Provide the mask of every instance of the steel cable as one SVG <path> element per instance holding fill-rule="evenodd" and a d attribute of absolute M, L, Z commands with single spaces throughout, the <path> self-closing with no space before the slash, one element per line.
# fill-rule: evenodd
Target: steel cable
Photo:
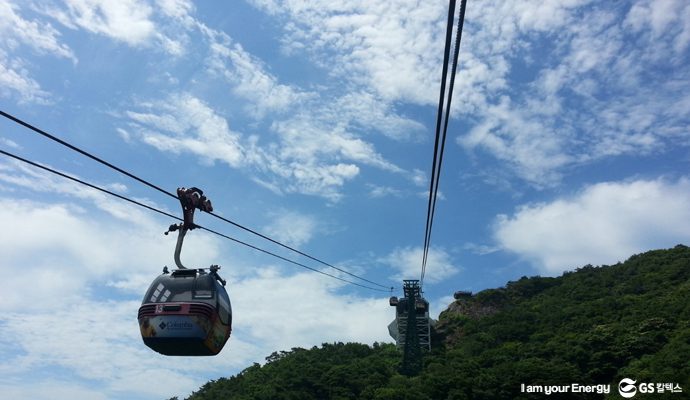
<path fill-rule="evenodd" d="M 111 163 L 57 137 L 15 116 L 0 110 L 0 115 L 38 134 L 56 142 L 93 160 L 121 173 L 174 199 L 178 199 L 178 196 L 166 190 Z M 307 258 L 345 274 L 368 283 L 384 288 L 389 291 L 389 287 L 359 276 L 308 254 L 290 246 L 282 243 L 243 225 L 215 213 L 208 213 L 216 218 L 264 239 Z"/>

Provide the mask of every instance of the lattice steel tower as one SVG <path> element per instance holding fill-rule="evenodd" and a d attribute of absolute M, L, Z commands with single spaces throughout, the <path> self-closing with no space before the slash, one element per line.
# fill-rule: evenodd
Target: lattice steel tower
<path fill-rule="evenodd" d="M 421 371 L 422 363 L 422 351 L 429 351 L 431 347 L 430 332 L 429 303 L 421 295 L 419 280 L 403 280 L 403 287 L 404 298 L 391 297 L 389 303 L 396 308 L 396 319 L 388 326 L 390 335 L 395 339 L 398 349 L 403 350 L 403 359 L 401 373 L 408 376 L 415 375 Z"/>

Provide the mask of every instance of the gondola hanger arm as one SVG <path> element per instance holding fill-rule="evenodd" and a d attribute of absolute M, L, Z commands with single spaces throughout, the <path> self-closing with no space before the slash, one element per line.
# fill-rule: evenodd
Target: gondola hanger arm
<path fill-rule="evenodd" d="M 178 224 L 172 224 L 165 233 L 166 235 L 171 232 L 178 231 L 178 236 L 174 256 L 175 263 L 179 269 L 187 269 L 181 262 L 180 256 L 184 238 L 188 230 L 191 230 L 197 227 L 194 223 L 194 213 L 196 209 L 211 213 L 213 209 L 211 201 L 203 195 L 203 191 L 195 187 L 189 188 L 177 188 L 177 193 L 183 212 L 183 222 Z"/>

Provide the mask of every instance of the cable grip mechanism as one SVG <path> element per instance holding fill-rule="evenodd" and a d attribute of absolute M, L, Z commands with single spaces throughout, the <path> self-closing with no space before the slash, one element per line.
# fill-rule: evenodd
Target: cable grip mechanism
<path fill-rule="evenodd" d="M 179 269 L 187 269 L 181 262 L 180 255 L 184 239 L 188 230 L 192 230 L 197 227 L 194 223 L 194 213 L 196 209 L 207 212 L 212 212 L 213 208 L 210 200 L 203 195 L 203 191 L 195 187 L 189 188 L 177 188 L 177 195 L 181 205 L 183 213 L 183 222 L 178 224 L 172 224 L 164 234 L 166 235 L 171 232 L 178 231 L 178 236 L 174 256 L 175 263 Z"/>

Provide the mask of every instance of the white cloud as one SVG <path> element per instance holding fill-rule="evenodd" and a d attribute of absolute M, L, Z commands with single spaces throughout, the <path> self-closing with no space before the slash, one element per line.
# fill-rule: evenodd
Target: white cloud
<path fill-rule="evenodd" d="M 268 349 L 286 349 L 296 346 L 309 346 L 325 342 L 342 341 L 355 341 L 365 343 L 388 341 L 386 326 L 392 315 L 385 297 L 375 298 L 364 298 L 347 295 L 338 295 L 333 292 L 340 286 L 339 282 L 311 272 L 300 273 L 290 276 L 282 275 L 271 267 L 257 270 L 256 276 L 245 279 L 233 289 L 233 309 L 237 316 L 233 321 L 243 328 L 247 335 L 246 339 L 255 342 L 260 342 L 262 347 Z"/>
<path fill-rule="evenodd" d="M 227 120 L 206 102 L 188 93 L 176 93 L 163 100 L 148 102 L 136 102 L 138 106 L 123 114 L 130 119 L 130 128 L 117 130 L 125 140 L 131 140 L 133 131 L 144 142 L 166 152 L 195 154 L 204 162 L 221 161 L 234 168 L 242 168 L 249 171 L 254 181 L 278 193 L 299 193 L 321 196 L 335 202 L 342 198 L 341 187 L 359 175 L 362 166 L 369 166 L 395 173 L 405 173 L 403 169 L 384 158 L 366 136 L 376 133 L 398 140 L 418 140 L 425 127 L 417 121 L 398 115 L 394 106 L 366 90 L 349 91 L 328 95 L 282 83 L 279 78 L 269 71 L 263 61 L 249 53 L 225 33 L 213 29 L 189 16 L 194 9 L 189 3 L 163 2 L 158 5 L 171 18 L 192 18 L 195 24 L 184 24 L 197 28 L 207 46 L 206 71 L 209 79 L 227 86 L 232 95 L 240 98 L 249 114 L 258 121 L 266 120 L 270 116 L 268 132 L 271 136 L 262 135 L 260 144 L 258 135 L 246 136 L 230 130 Z"/>
<path fill-rule="evenodd" d="M 141 45 L 147 42 L 155 34 L 155 23 L 149 18 L 153 10 L 147 2 L 136 0 L 127 0 L 115 2 L 100 0 L 65 0 L 66 9 L 52 8 L 49 13 L 60 22 L 70 28 L 82 28 L 93 33 L 103 34 L 133 46 Z"/>
<path fill-rule="evenodd" d="M 368 185 L 369 189 L 369 196 L 373 198 L 382 198 L 391 196 L 396 197 L 401 197 L 403 194 L 402 190 L 387 186 Z"/>
<path fill-rule="evenodd" d="M 0 47 L 0 96 L 10 98 L 14 96 L 19 98 L 20 103 L 50 104 L 52 95 L 41 88 L 39 83 L 30 77 L 29 73 L 24 67 L 24 62 L 20 59 L 10 59 Z"/>
<path fill-rule="evenodd" d="M 13 161 L 6 163 L 0 163 L 0 180 L 13 185 L 36 191 L 54 193 L 91 201 L 100 209 L 124 221 L 131 221 L 146 223 L 150 221 L 147 214 L 141 210 L 109 196 L 96 190 L 37 169 L 26 165 L 18 161 Z M 127 191 L 126 185 L 119 183 L 108 183 L 99 186 L 123 193 Z M 154 207 L 161 208 L 147 199 L 136 199 L 139 201 Z M 69 176 L 77 177 L 59 170 Z"/>
<path fill-rule="evenodd" d="M 299 115 L 287 120 L 273 124 L 273 129 L 280 134 L 283 147 L 280 153 L 281 158 L 293 158 L 305 161 L 314 161 L 321 156 L 326 156 L 330 159 L 343 159 L 373 166 L 393 172 L 403 172 L 400 168 L 386 160 L 382 155 L 376 152 L 374 145 L 357 137 L 340 126 L 332 126 L 321 120 L 315 120 L 306 115 Z"/>
<path fill-rule="evenodd" d="M 288 164 L 276 165 L 279 169 L 273 171 L 280 174 L 288 174 L 288 178 L 294 178 L 294 182 L 287 181 L 283 189 L 289 192 L 296 192 L 313 195 L 319 195 L 332 201 L 338 201 L 343 197 L 339 189 L 348 181 L 352 179 L 359 174 L 360 170 L 358 166 L 353 164 L 343 163 L 321 165 L 309 164 L 302 164 L 297 161 L 293 161 Z"/>
<path fill-rule="evenodd" d="M 411 179 L 416 186 L 424 187 L 429 185 L 429 181 L 430 177 L 427 177 L 427 173 L 421 170 L 417 169 L 413 169 L 411 172 Z"/>
<path fill-rule="evenodd" d="M 200 29 L 209 42 L 209 50 L 210 54 L 206 61 L 209 70 L 221 76 L 230 83 L 235 94 L 250 101 L 246 108 L 256 118 L 262 118 L 269 113 L 284 112 L 293 106 L 309 99 L 315 94 L 302 91 L 295 87 L 279 83 L 277 78 L 268 72 L 263 62 L 246 51 L 240 44 L 235 42 L 226 34 L 209 28 L 200 23 Z"/>
<path fill-rule="evenodd" d="M 10 393 L 31 394 L 37 398 L 68 399 L 73 393 L 86 393 L 97 389 L 103 398 L 140 398 L 180 396 L 188 394 L 210 379 L 217 379 L 220 370 L 225 375 L 237 373 L 253 362 L 262 362 L 271 352 L 299 347 L 309 347 L 335 341 L 353 341 L 368 343 L 389 341 L 386 326 L 392 315 L 385 298 L 361 298 L 333 293 L 339 285 L 312 273 L 302 273 L 291 276 L 282 275 L 272 268 L 257 268 L 254 275 L 228 286 L 233 308 L 233 334 L 220 355 L 211 358 L 167 357 L 155 353 L 143 346 L 135 318 L 140 302 L 135 300 L 100 300 L 42 295 L 46 299 L 60 298 L 58 309 L 39 309 L 27 314 L 22 305 L 2 313 L 3 334 L 0 338 L 0 352 L 7 363 L 0 367 L 3 376 L 0 387 L 13 383 Z M 72 385 L 51 393 L 37 388 L 51 388 L 50 381 L 41 377 L 46 370 L 58 378 L 65 373 Z M 92 282 L 80 287 L 84 291 Z"/>
<path fill-rule="evenodd" d="M 263 231 L 267 235 L 287 245 L 299 247 L 309 242 L 318 227 L 317 221 L 314 217 L 296 212 L 283 211 L 281 212 L 273 212 L 268 216 L 272 221 Z"/>
<path fill-rule="evenodd" d="M 504 8 L 512 8 L 517 18 L 518 24 L 522 29 L 529 28 L 540 31 L 547 31 L 560 28 L 563 25 L 570 22 L 571 15 L 571 11 L 576 8 L 591 2 L 591 0 L 570 0 L 566 1 L 556 0 L 537 1 L 533 0 L 522 2 L 514 6 L 504 3 Z"/>
<path fill-rule="evenodd" d="M 211 71 L 224 77 L 231 86 L 235 94 L 250 101 L 246 107 L 254 117 L 261 119 L 271 112 L 271 118 L 279 123 L 275 126 L 293 125 L 308 126 L 304 121 L 318 125 L 320 130 L 351 132 L 359 129 L 376 131 L 392 138 L 401 140 L 419 137 L 425 127 L 418 122 L 396 114 L 393 107 L 382 99 L 364 90 L 347 92 L 342 96 L 331 99 L 324 99 L 322 94 L 280 83 L 278 78 L 269 72 L 263 62 L 250 54 L 239 44 L 223 33 L 208 28 L 202 25 L 201 29 L 210 42 L 210 56 L 206 61 Z"/>
<path fill-rule="evenodd" d="M 195 10 L 194 4 L 189 0 L 156 0 L 156 3 L 160 10 L 164 14 L 169 17 L 181 22 L 184 26 L 190 27 L 195 24 L 195 19 L 191 16 Z"/>
<path fill-rule="evenodd" d="M 375 130 L 392 139 L 401 141 L 410 140 L 421 140 L 426 129 L 424 125 L 412 119 L 397 114 L 392 106 L 381 98 L 366 91 L 346 93 L 324 112 L 317 112 L 316 115 L 322 115 L 324 119 L 336 120 L 355 128 L 360 127 L 365 130 Z"/>
<path fill-rule="evenodd" d="M 449 306 L 451 304 L 455 302 L 454 296 L 450 295 L 448 296 L 444 296 L 440 298 L 430 302 L 430 317 L 437 320 L 441 312 L 445 311 Z"/>
<path fill-rule="evenodd" d="M 3 368 L 3 376 L 23 380 L 24 374 L 30 374 L 34 383 L 24 382 L 24 393 L 34 393 L 40 398 L 68 399 L 71 394 L 91 391 L 98 388 L 102 398 L 123 398 L 161 396 L 189 392 L 198 387 L 200 374 L 209 374 L 213 368 L 222 365 L 226 368 L 231 364 L 224 360 L 203 361 L 198 359 L 180 358 L 166 358 L 147 349 L 140 340 L 136 318 L 139 301 L 96 301 L 67 299 L 61 302 L 61 307 L 47 312 L 43 310 L 27 314 L 20 311 L 4 313 L 1 319 L 5 328 L 1 344 L 12 344 L 19 352 L 5 356 L 13 368 Z M 43 380 L 35 376 L 51 367 L 54 375 L 68 374 L 73 385 L 66 390 L 54 391 L 51 396 L 44 390 L 29 389 Z M 83 385 L 73 384 L 82 381 Z M 53 299 L 60 297 L 47 297 Z"/>
<path fill-rule="evenodd" d="M 120 214 L 92 212 L 91 203 L 104 208 L 102 199 L 63 187 L 47 178 L 32 175 L 9 163 L 2 170 L 2 181 L 25 192 L 32 188 L 65 198 L 65 202 L 46 203 L 18 198 L 0 198 L 0 221 L 13 228 L 0 232 L 0 271 L 5 277 L 0 288 L 3 295 L 1 323 L 0 356 L 7 362 L 0 365 L 0 387 L 19 397 L 66 399 L 96 391 L 100 394 L 93 398 L 133 398 L 166 397 L 188 394 L 207 380 L 217 378 L 219 370 L 232 374 L 278 350 L 287 350 L 296 346 L 308 347 L 331 341 L 389 341 L 386 325 L 391 316 L 386 299 L 339 294 L 342 283 L 311 272 L 288 274 L 273 266 L 235 267 L 220 251 L 218 240 L 202 233 L 187 236 L 182 261 L 191 260 L 199 264 L 218 263 L 223 264 L 233 308 L 234 331 L 226 349 L 217 357 L 192 359 L 160 356 L 147 349 L 141 341 L 135 319 L 140 296 L 164 263 L 170 264 L 174 238 L 161 235 L 160 223 L 143 215 L 125 220 Z M 62 376 L 69 376 L 70 383 L 59 390 L 50 390 Z M 295 241 L 306 240 L 310 233 L 306 230 Z M 309 222 L 309 217 L 297 215 L 296 220 Z M 38 296 L 38 300 L 27 303 L 27 296 Z M 52 379 L 43 378 L 47 372 Z"/>
<path fill-rule="evenodd" d="M 690 241 L 690 228 L 687 223 L 690 216 L 690 180 L 683 178 L 675 182 L 660 179 L 602 183 L 589 186 L 573 197 L 558 199 L 549 203 L 529 204 L 518 209 L 512 216 L 499 215 L 495 224 L 495 239 L 503 249 L 516 253 L 531 261 L 544 274 L 553 275 L 588 264 L 614 264 L 643 249 L 667 248 L 676 244 Z"/>
<path fill-rule="evenodd" d="M 575 19 L 575 13 L 589 1 L 549 2 L 526 1 L 515 7 L 504 2 L 484 1 L 469 5 L 458 74 L 454 112 L 472 116 L 478 122 L 470 134 L 458 142 L 469 149 L 481 148 L 505 162 L 521 177 L 538 186 L 549 186 L 560 181 L 560 169 L 579 159 L 580 154 L 570 154 L 572 127 L 559 128 L 560 120 L 544 118 L 544 114 L 558 112 L 555 95 L 543 101 L 539 96 L 515 95 L 516 90 L 507 85 L 512 68 L 530 45 L 527 35 L 535 32 L 549 34 L 553 31 L 568 29 Z M 404 0 L 384 5 L 367 2 L 334 3 L 314 0 L 303 2 L 253 1 L 258 7 L 285 20 L 285 43 L 292 53 L 305 50 L 318 62 L 333 73 L 374 91 L 376 99 L 382 102 L 401 101 L 427 105 L 436 104 L 439 82 L 445 21 L 446 7 L 443 2 L 426 2 L 422 5 Z M 526 113 L 521 103 L 525 97 L 533 106 Z M 338 67 L 331 67 L 334 56 Z M 513 105 L 513 96 L 520 104 Z"/>
<path fill-rule="evenodd" d="M 110 398 L 98 388 L 89 388 L 84 385 L 63 381 L 65 380 L 44 380 L 38 385 L 27 382 L 21 382 L 23 385 L 18 385 L 16 379 L 9 382 L 4 382 L 0 381 L 0 391 L 2 391 L 3 395 L 11 399 L 55 400 L 60 399 L 78 399 L 105 400 Z"/>
<path fill-rule="evenodd" d="M 402 1 L 382 3 L 366 1 L 338 2 L 318 0 L 298 2 L 278 2 L 255 0 L 254 4 L 270 13 L 289 18 L 285 24 L 286 34 L 283 40 L 287 53 L 293 53 L 306 49 L 315 61 L 334 74 L 367 87 L 373 88 L 376 94 L 387 101 L 405 100 L 423 104 L 432 104 L 437 97 L 438 80 L 442 58 L 442 45 L 445 32 L 444 2 L 433 2 Z"/>
<path fill-rule="evenodd" d="M 187 93 L 177 93 L 162 101 L 140 104 L 141 110 L 125 112 L 132 126 L 144 142 L 160 150 L 178 154 L 183 152 L 195 154 L 205 163 L 220 161 L 234 168 L 244 168 L 257 175 L 255 179 L 268 187 L 279 189 L 281 193 L 301 193 L 321 196 L 332 201 L 338 201 L 341 197 L 340 188 L 359 174 L 361 164 L 396 173 L 404 172 L 401 168 L 384 159 L 375 149 L 373 145 L 339 126 L 330 126 L 326 121 L 307 118 L 309 114 L 298 114 L 272 124 L 272 130 L 279 134 L 277 143 L 273 142 L 260 146 L 258 136 L 246 137 L 230 129 L 227 120 L 201 100 Z"/>
<path fill-rule="evenodd" d="M 121 138 L 127 143 L 131 143 L 132 142 L 131 135 L 127 130 L 120 128 L 116 128 L 116 131 Z"/>
<path fill-rule="evenodd" d="M 569 135 L 567 130 L 549 126 L 541 119 L 528 115 L 513 108 L 508 98 L 502 98 L 500 104 L 486 108 L 486 116 L 483 122 L 475 127 L 466 135 L 458 138 L 458 143 L 469 149 L 480 147 L 487 150 L 499 159 L 508 163 L 514 168 L 518 175 L 538 186 L 549 186 L 561 179 L 559 169 L 571 162 L 572 156 L 568 155 L 565 144 Z"/>
<path fill-rule="evenodd" d="M 372 143 L 364 140 L 334 121 L 325 121 L 325 117 L 311 118 L 314 112 L 318 114 L 318 111 L 312 110 L 304 114 L 299 114 L 287 119 L 273 124 L 272 129 L 279 134 L 279 146 L 274 146 L 275 152 L 263 152 L 265 159 L 270 160 L 266 165 L 278 176 L 289 176 L 296 179 L 296 183 L 287 182 L 285 187 L 291 192 L 300 192 L 310 194 L 322 193 L 324 197 L 337 201 L 341 196 L 339 189 L 346 182 L 355 178 L 360 172 L 360 165 L 370 166 L 394 173 L 404 172 L 401 168 L 385 159 L 375 148 Z"/>
<path fill-rule="evenodd" d="M 1 144 L 10 148 L 15 149 L 21 149 L 21 146 L 14 141 L 13 140 L 2 137 L 0 137 L 0 144 Z"/>
<path fill-rule="evenodd" d="M 42 23 L 35 20 L 27 20 L 21 17 L 18 13 L 19 8 L 8 1 L 4 0 L 0 0 L 0 32 L 4 37 L 2 46 L 12 49 L 21 43 L 29 46 L 35 50 L 42 53 L 48 53 L 60 57 L 68 58 L 76 63 L 77 59 L 71 49 L 65 44 L 59 41 L 60 33 L 48 23 Z"/>
<path fill-rule="evenodd" d="M 84 295 L 79 289 L 93 280 L 115 281 L 110 285 L 127 289 L 144 289 L 139 272 L 148 270 L 150 274 L 159 272 L 164 265 L 173 265 L 174 237 L 162 235 L 162 231 L 173 221 L 152 218 L 151 213 L 131 204 L 61 178 L 14 163 L 0 164 L 0 180 L 10 187 L 58 196 L 55 202 L 49 204 L 18 197 L 12 199 L 0 197 L 0 218 L 13 229 L 0 232 L 0 250 L 4 255 L 0 265 L 2 270 L 11 270 L 20 265 L 23 273 L 8 275 L 1 285 L 6 299 L 0 307 L 14 307 L 25 302 L 24 287 L 35 287 L 47 296 L 58 296 L 72 299 Z M 211 265 L 218 254 L 218 239 L 188 234 L 183 255 L 183 262 L 199 265 Z M 118 182 L 102 185 L 123 192 L 126 187 Z M 58 303 L 39 303 L 31 303 L 36 307 L 58 307 Z M 145 199 L 137 200 L 160 209 L 165 209 Z M 83 203 L 96 205 L 97 209 L 79 206 Z M 95 216 L 104 217 L 106 222 L 94 222 Z M 107 278 L 116 271 L 118 278 Z"/>
<path fill-rule="evenodd" d="M 97 223 L 93 221 L 85 210 L 58 203 L 49 205 L 26 200 L 1 198 L 0 217 L 13 229 L 7 229 L 0 233 L 0 249 L 3 254 L 0 269 L 9 271 L 20 268 L 23 273 L 9 275 L 1 282 L 4 300 L 0 308 L 10 310 L 20 306 L 43 308 L 60 307 L 56 302 L 26 304 L 26 288 L 31 287 L 41 292 L 46 298 L 55 297 L 70 299 L 84 295 L 82 291 L 89 282 L 106 278 L 115 274 L 126 282 L 130 281 L 129 275 L 148 270 L 150 274 L 159 273 L 163 266 L 173 264 L 174 238 L 161 235 L 163 224 L 149 218 L 137 219 L 130 215 L 130 224 L 112 221 Z M 182 260 L 198 265 L 210 265 L 218 254 L 218 241 L 214 238 L 191 236 L 186 241 Z"/>
<path fill-rule="evenodd" d="M 84 29 L 89 32 L 101 34 L 136 47 L 159 47 L 175 57 L 183 54 L 187 37 L 184 31 L 164 21 L 157 25 L 151 18 L 153 10 L 148 3 L 137 0 L 116 1 L 90 0 L 65 0 L 63 7 L 47 3 L 31 5 L 37 12 L 54 19 L 70 29 Z M 61 41 L 61 33 L 49 23 L 35 19 L 26 19 L 21 16 L 20 7 L 5 0 L 0 0 L 0 34 L 4 38 L 0 45 L 0 95 L 4 97 L 17 97 L 21 103 L 50 104 L 54 101 L 51 96 L 32 75 L 33 65 L 29 64 L 23 56 L 19 56 L 18 48 L 24 44 L 39 54 L 47 54 L 68 59 L 76 64 L 78 60 L 72 49 Z M 174 20 L 186 22 L 189 29 L 189 15 L 183 15 L 194 11 L 184 1 L 161 1 L 163 14 Z"/>
<path fill-rule="evenodd" d="M 423 257 L 423 249 L 420 247 L 405 247 L 401 248 L 397 248 L 387 256 L 379 260 L 389 265 L 394 269 L 399 272 L 390 278 L 394 280 L 411 279 L 416 279 L 420 276 Z M 450 254 L 443 249 L 432 246 L 429 250 L 427 258 L 427 266 L 425 274 L 425 282 L 430 284 L 437 283 L 449 278 L 457 273 L 459 269 L 454 263 Z"/>
<path fill-rule="evenodd" d="M 463 245 L 463 249 L 467 250 L 475 254 L 480 255 L 486 255 L 494 253 L 502 249 L 497 246 L 491 246 L 483 244 L 479 244 L 468 242 Z"/>
<path fill-rule="evenodd" d="M 199 156 L 204 163 L 212 163 L 216 161 L 222 161 L 233 167 L 238 167 L 244 163 L 244 150 L 240 142 L 241 138 L 238 133 L 231 131 L 226 120 L 198 98 L 185 93 L 170 96 L 169 100 L 152 105 L 144 112 L 127 111 L 128 117 L 146 128 L 141 130 L 143 141 L 163 151 L 169 151 L 174 153 L 189 152 Z M 167 133 L 158 133 L 163 130 Z"/>
<path fill-rule="evenodd" d="M 665 38 L 669 39 L 670 48 L 678 54 L 685 50 L 690 42 L 690 5 L 681 0 L 670 0 L 662 2 L 654 2 L 647 0 L 636 2 L 631 8 L 626 17 L 626 23 L 636 31 L 645 33 L 646 28 L 651 34 L 651 38 L 657 42 Z"/>
<path fill-rule="evenodd" d="M 91 33 L 98 34 L 123 43 L 136 48 L 161 48 L 167 53 L 173 56 L 180 56 L 184 54 L 188 38 L 186 31 L 193 28 L 194 20 L 191 15 L 194 11 L 193 4 L 183 0 L 158 0 L 152 5 L 150 1 L 140 0 L 126 0 L 114 2 L 105 0 L 63 0 L 64 5 L 40 5 L 38 11 L 49 17 L 54 19 L 69 29 L 82 29 Z"/>
<path fill-rule="evenodd" d="M 22 103 L 50 104 L 51 97 L 31 75 L 28 62 L 24 58 L 17 55 L 17 51 L 20 46 L 27 46 L 39 54 L 48 54 L 69 59 L 76 63 L 77 59 L 71 49 L 59 40 L 61 34 L 50 24 L 22 18 L 18 6 L 7 1 L 0 0 L 0 35 L 3 39 L 0 43 L 0 96 L 9 98 L 16 97 Z"/>
<path fill-rule="evenodd" d="M 687 54 L 683 53 L 686 31 L 690 32 L 690 6 L 681 1 L 669 1 L 658 7 L 647 1 L 636 2 L 630 9 L 597 5 L 592 7 L 590 1 L 548 2 L 526 1 L 516 7 L 508 3 L 488 0 L 469 5 L 458 83 L 457 112 L 472 117 L 473 125 L 469 132 L 459 137 L 457 142 L 468 150 L 482 150 L 501 161 L 517 176 L 539 189 L 559 184 L 564 171 L 575 166 L 621 155 L 641 156 L 663 151 L 670 146 L 687 145 L 687 115 L 678 108 L 678 104 L 688 104 L 690 81 L 685 73 Z"/>

